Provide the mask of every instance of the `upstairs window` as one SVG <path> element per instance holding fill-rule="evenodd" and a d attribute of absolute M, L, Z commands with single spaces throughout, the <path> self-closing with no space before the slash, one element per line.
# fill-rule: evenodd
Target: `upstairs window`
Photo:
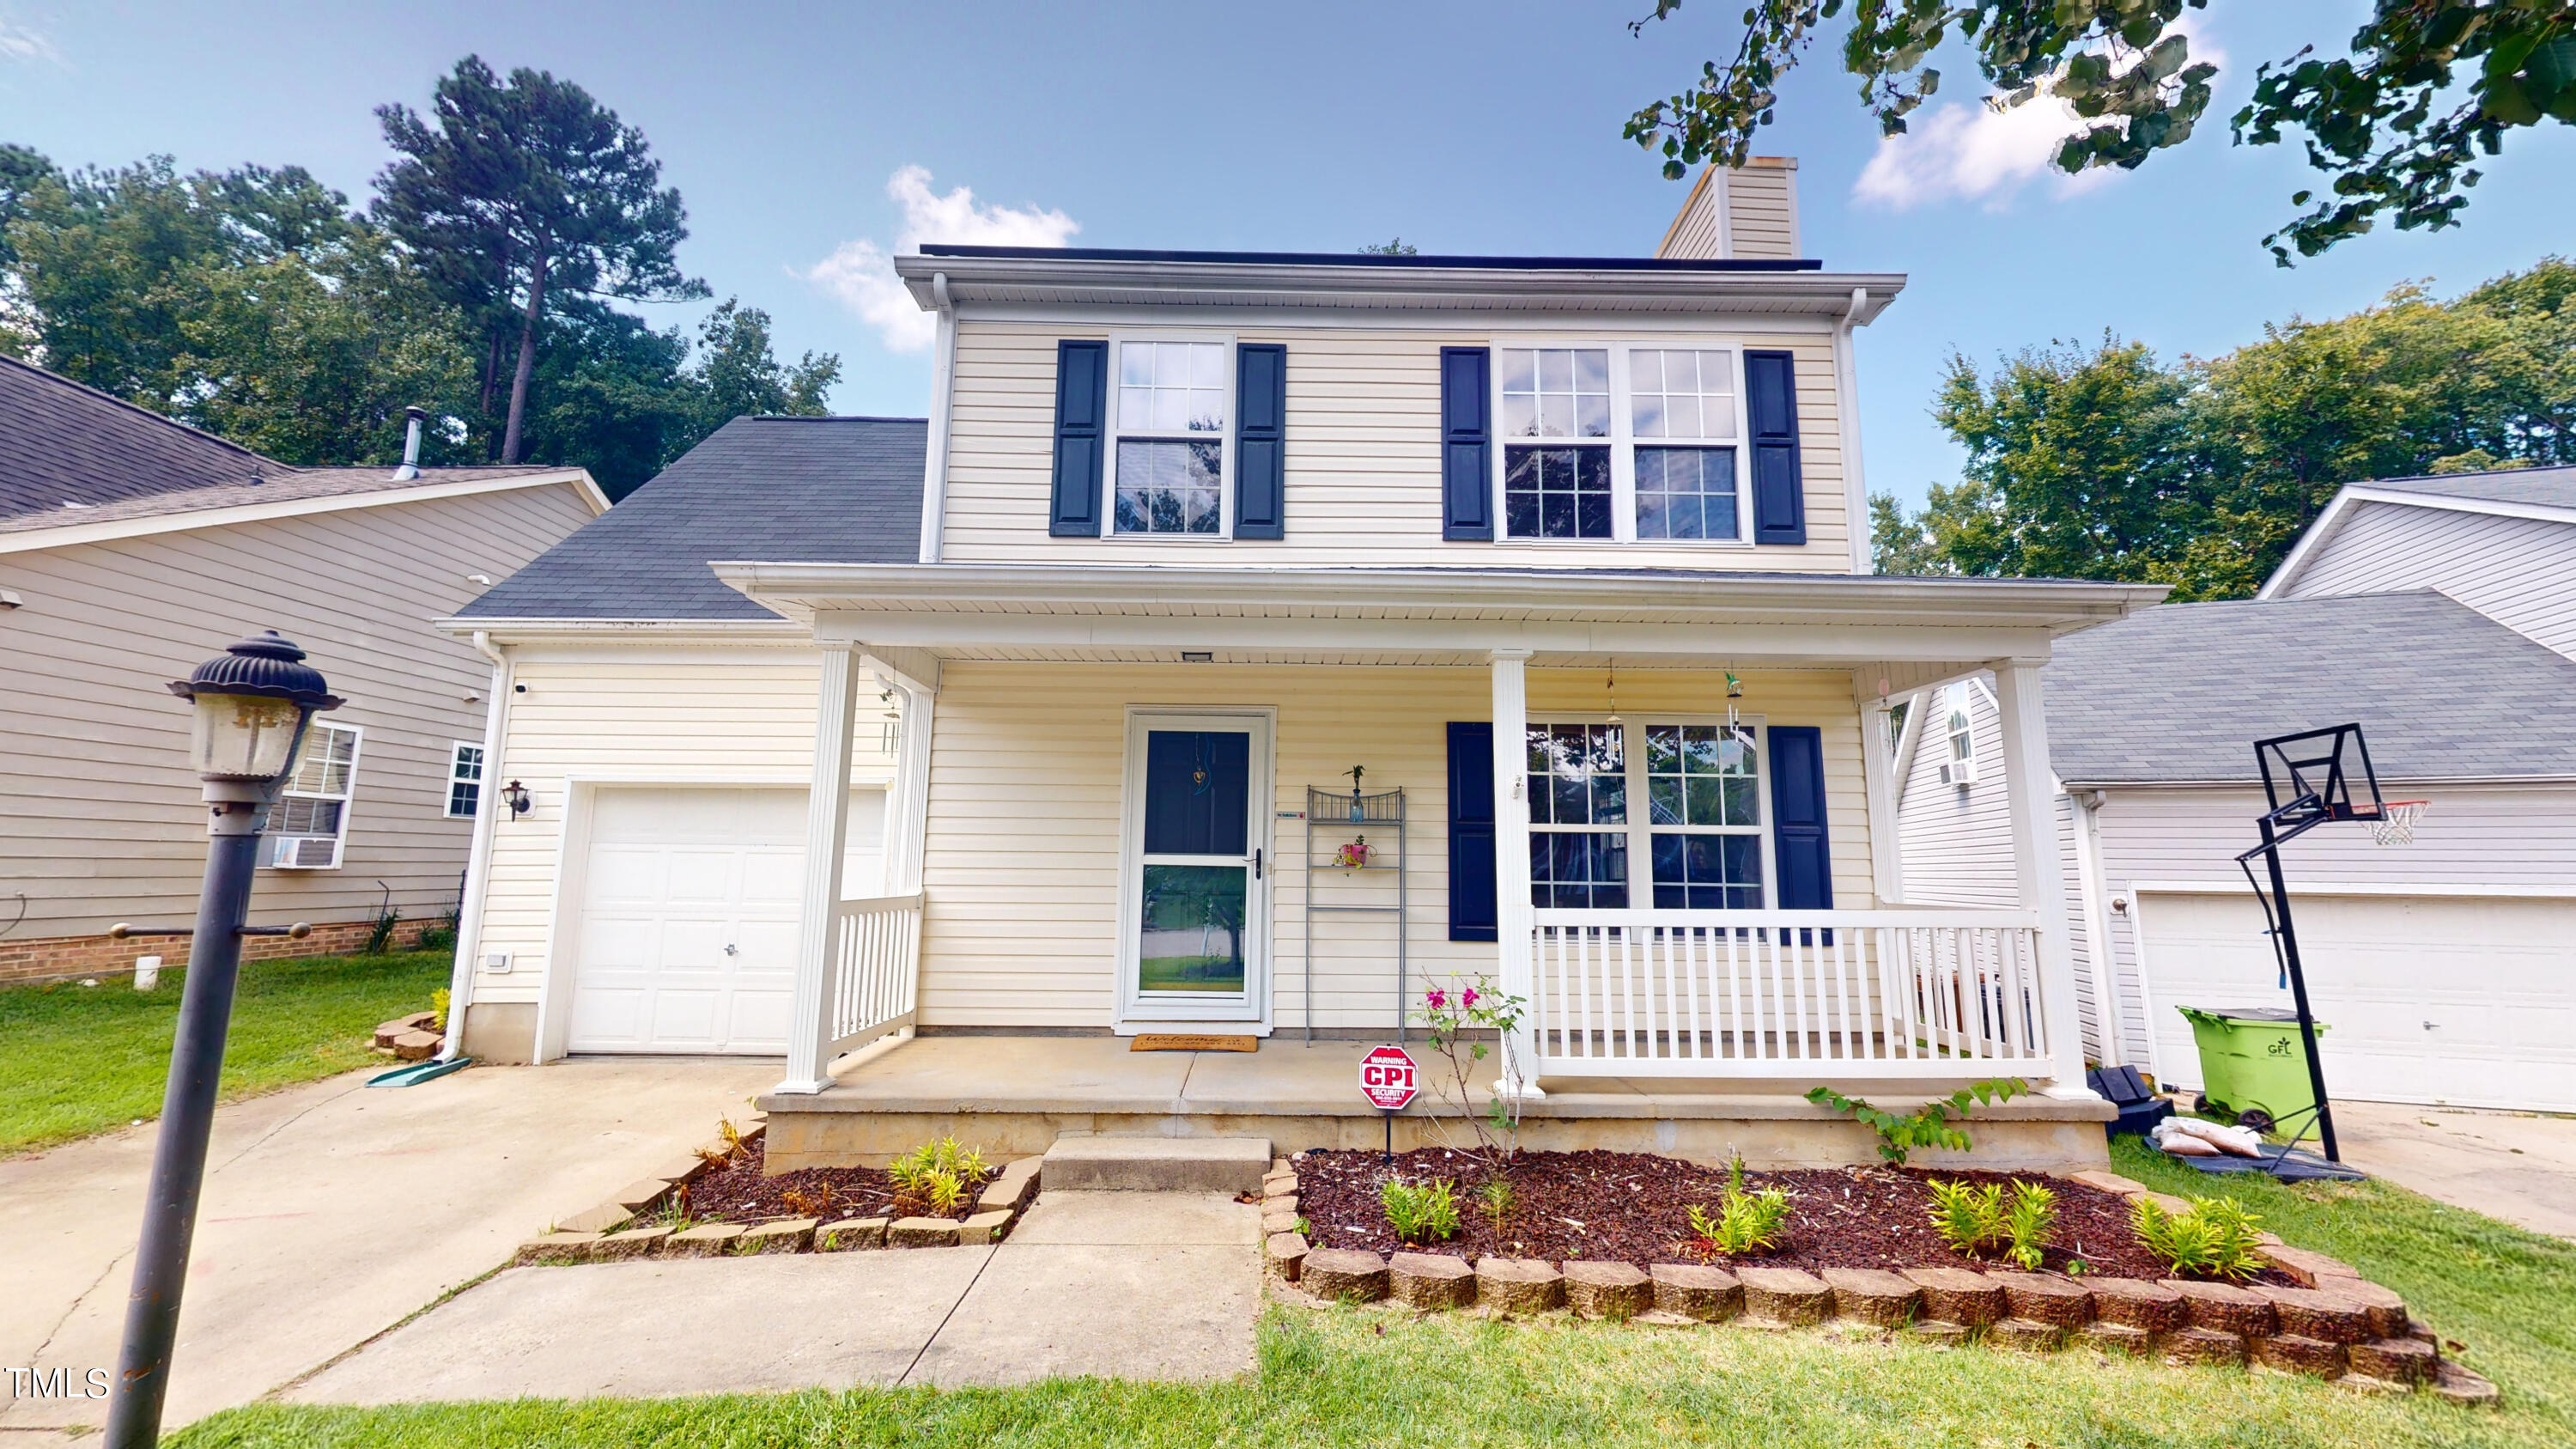
<path fill-rule="evenodd" d="M 1977 760 L 1973 725 L 1971 684 L 1958 684 L 1944 691 L 1941 717 L 1947 748 L 1939 767 L 1939 777 L 1945 785 L 1962 786 L 1973 784 L 1977 777 Z"/>
<path fill-rule="evenodd" d="M 1550 540 L 1742 542 L 1746 536 L 1737 458 L 1740 443 L 1739 354 L 1733 349 L 1641 346 L 1496 347 L 1494 361 L 1504 538 Z"/>
<path fill-rule="evenodd" d="M 456 741 L 452 747 L 451 764 L 445 813 L 448 818 L 469 818 L 477 814 L 484 763 L 484 751 L 480 745 Z"/>
<path fill-rule="evenodd" d="M 1127 341 L 1118 344 L 1113 529 L 1118 534 L 1217 536 L 1225 532 L 1225 438 L 1228 424 L 1227 345 L 1221 342 Z"/>

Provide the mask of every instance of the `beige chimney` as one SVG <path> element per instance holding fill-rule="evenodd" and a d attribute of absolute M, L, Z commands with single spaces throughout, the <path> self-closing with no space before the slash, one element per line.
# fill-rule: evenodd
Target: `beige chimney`
<path fill-rule="evenodd" d="M 1658 258 L 1711 259 L 1792 259 L 1800 257 L 1796 200 L 1796 158 L 1750 156 L 1742 168 L 1704 167 L 1654 255 Z"/>

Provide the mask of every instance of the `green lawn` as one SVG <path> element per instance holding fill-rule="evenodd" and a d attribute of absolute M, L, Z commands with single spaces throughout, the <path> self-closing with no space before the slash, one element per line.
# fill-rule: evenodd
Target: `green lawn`
<path fill-rule="evenodd" d="M 107 976 L 95 988 L 66 983 L 0 988 L 0 1155 L 42 1147 L 159 1115 L 185 972 L 171 970 L 150 994 L 132 991 L 129 976 Z M 222 1074 L 225 1101 L 328 1076 L 382 1060 L 370 1053 L 372 1028 L 386 1019 L 431 1007 L 433 991 L 447 984 L 452 956 L 445 951 L 261 961 L 243 967 Z"/>
<path fill-rule="evenodd" d="M 2044 1357 L 1724 1329 L 1684 1331 L 1568 1323 L 1489 1324 L 1452 1316 L 1411 1320 L 1385 1311 L 1270 1309 L 1261 1325 L 1259 1369 L 1240 1381 L 1192 1387 L 1064 1380 L 1011 1389 L 866 1391 L 682 1399 L 434 1405 L 366 1410 L 261 1405 L 217 1415 L 177 1437 L 183 1449 L 284 1446 L 340 1449 L 518 1445 L 750 1449 L 754 1446 L 1211 1445 L 1510 1445 L 1979 1446 L 2147 1449 L 2151 1446 L 2522 1446 L 2576 1442 L 2576 1245 L 2535 1236 L 2383 1186 L 2297 1188 L 2210 1179 L 2248 1197 L 2291 1239 L 2347 1258 L 2414 1300 L 2428 1319 L 2468 1346 L 2456 1355 L 2505 1384 L 2503 1411 L 2462 1410 L 2429 1397 L 2372 1397 L 2301 1379 L 2104 1360 L 2080 1351 Z M 2117 1166 L 2167 1189 L 2211 1190 L 2191 1171 L 2124 1151 Z"/>

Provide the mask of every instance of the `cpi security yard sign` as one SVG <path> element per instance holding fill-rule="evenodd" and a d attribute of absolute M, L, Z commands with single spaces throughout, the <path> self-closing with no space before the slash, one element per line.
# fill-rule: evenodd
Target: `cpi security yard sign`
<path fill-rule="evenodd" d="M 1386 1112 L 1401 1111 L 1418 1095 L 1417 1064 L 1400 1046 L 1378 1046 L 1364 1056 L 1360 1064 L 1360 1088 L 1373 1107 Z"/>

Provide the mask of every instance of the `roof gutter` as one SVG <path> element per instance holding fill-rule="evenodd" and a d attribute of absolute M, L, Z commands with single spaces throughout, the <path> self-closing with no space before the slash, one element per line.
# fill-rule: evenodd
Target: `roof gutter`
<path fill-rule="evenodd" d="M 446 1027 L 440 1061 L 453 1060 L 463 1052 L 466 1018 L 481 957 L 481 941 L 496 826 L 494 790 L 502 779 L 502 752 L 515 669 L 503 649 L 496 647 L 488 631 L 476 630 L 468 642 L 492 667 L 483 741 L 483 765 L 465 880 L 460 900 Z"/>
<path fill-rule="evenodd" d="M 956 341 L 956 314 L 945 272 L 932 275 L 929 291 L 936 310 L 933 397 L 928 421 L 919 559 L 922 564 L 939 563 L 943 549 L 945 492 L 953 406 Z"/>

